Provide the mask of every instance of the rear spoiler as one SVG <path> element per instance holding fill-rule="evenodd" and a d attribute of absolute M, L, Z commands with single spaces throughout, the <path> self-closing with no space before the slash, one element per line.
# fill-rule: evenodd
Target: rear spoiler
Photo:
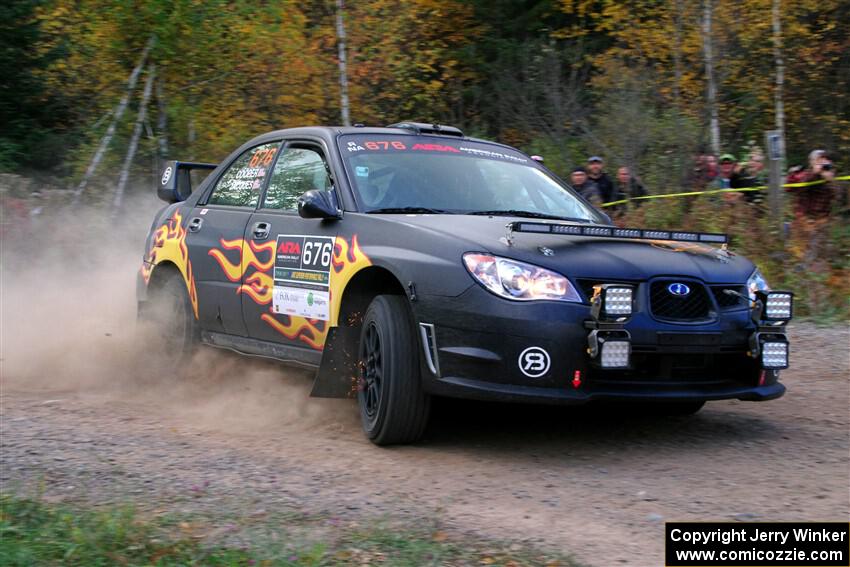
<path fill-rule="evenodd" d="M 159 198 L 169 203 L 182 201 L 189 197 L 193 189 L 191 172 L 199 170 L 213 171 L 217 166 L 216 164 L 176 161 L 176 160 L 166 162 L 161 174 L 159 186 L 157 188 L 157 194 Z"/>
<path fill-rule="evenodd" d="M 695 242 L 709 244 L 728 244 L 728 235 L 720 233 L 706 233 L 629 228 L 621 228 L 606 226 L 535 222 L 517 221 L 508 224 L 506 227 L 508 231 L 508 241 L 512 240 L 510 235 L 515 232 L 544 234 L 548 233 L 578 236 L 586 236 L 628 239 L 638 239 Z"/>

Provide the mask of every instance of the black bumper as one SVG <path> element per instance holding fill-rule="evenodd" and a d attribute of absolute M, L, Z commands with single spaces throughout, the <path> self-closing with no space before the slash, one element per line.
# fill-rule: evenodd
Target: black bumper
<path fill-rule="evenodd" d="M 584 323 L 590 319 L 590 307 L 585 304 L 549 302 L 514 302 L 496 297 L 476 285 L 457 298 L 423 296 L 413 305 L 418 322 L 433 325 L 433 344 L 429 354 L 426 339 L 420 345 L 424 388 L 433 394 L 487 400 L 579 404 L 597 400 L 686 401 L 732 399 L 763 401 L 778 398 L 784 394 L 786 388 L 778 382 L 779 371 L 762 371 L 757 361 L 747 355 L 747 339 L 755 329 L 746 308 L 721 312 L 712 322 L 677 324 L 659 321 L 644 313 L 636 313 L 625 327 L 631 336 L 632 345 L 631 366 L 626 370 L 601 369 L 587 354 L 588 332 Z M 549 359 L 548 371 L 538 376 L 530 376 L 521 369 L 521 354 L 528 348 L 544 350 Z M 427 364 L 429 355 L 434 364 Z"/>

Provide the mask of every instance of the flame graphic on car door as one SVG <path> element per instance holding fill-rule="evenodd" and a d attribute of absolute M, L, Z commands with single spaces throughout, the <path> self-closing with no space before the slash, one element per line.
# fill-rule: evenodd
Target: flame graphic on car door
<path fill-rule="evenodd" d="M 185 282 L 195 318 L 198 319 L 198 299 L 194 276 L 186 242 L 187 231 L 183 226 L 183 218 L 179 210 L 175 210 L 172 216 L 154 232 L 150 249 L 146 255 L 141 270 L 141 274 L 145 284 L 149 284 L 154 267 L 162 262 L 170 261 L 178 268 Z"/>
<path fill-rule="evenodd" d="M 330 282 L 330 321 L 323 321 L 274 313 L 271 307 L 259 317 L 278 333 L 290 340 L 299 340 L 315 350 L 323 350 L 329 326 L 337 326 L 343 290 L 353 276 L 362 269 L 372 264 L 360 247 L 355 234 L 350 242 L 338 235 L 335 239 Z M 252 240 L 237 239 L 233 240 L 221 239 L 221 249 L 213 248 L 208 252 L 219 264 L 227 277 L 232 281 L 242 281 L 236 292 L 245 295 L 259 305 L 271 305 L 273 298 L 274 282 L 272 272 L 274 267 L 276 242 L 256 243 Z M 235 251 L 240 255 L 236 261 L 231 261 L 224 251 Z"/>

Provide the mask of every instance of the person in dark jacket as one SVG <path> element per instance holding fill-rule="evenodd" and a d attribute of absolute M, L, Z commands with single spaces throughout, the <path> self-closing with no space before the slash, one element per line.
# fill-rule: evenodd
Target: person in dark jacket
<path fill-rule="evenodd" d="M 604 160 L 598 156 L 592 156 L 587 160 L 588 176 L 589 180 L 595 183 L 597 187 L 603 203 L 614 201 L 614 184 L 604 171 Z"/>
<path fill-rule="evenodd" d="M 626 166 L 621 166 L 617 172 L 617 179 L 614 186 L 614 200 L 622 200 L 645 196 L 647 193 L 645 188 L 639 180 L 631 174 L 631 170 Z M 643 200 L 632 200 L 627 203 L 615 207 L 618 212 L 624 212 L 628 209 L 633 209 L 641 206 Z"/>
<path fill-rule="evenodd" d="M 571 174 L 571 186 L 583 197 L 596 207 L 599 207 L 603 202 L 600 192 L 596 183 L 589 179 L 586 170 L 582 167 L 576 167 Z"/>
<path fill-rule="evenodd" d="M 760 148 L 756 147 L 751 150 L 746 165 L 741 169 L 736 186 L 741 188 L 762 187 L 767 185 L 767 177 L 764 164 L 764 156 Z M 763 204 L 766 192 L 762 190 L 760 191 L 754 191 L 744 192 L 744 197 L 748 203 L 759 207 Z"/>

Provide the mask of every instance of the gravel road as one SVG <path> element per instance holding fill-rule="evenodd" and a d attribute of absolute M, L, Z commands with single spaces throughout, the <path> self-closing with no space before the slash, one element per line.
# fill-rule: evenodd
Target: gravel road
<path fill-rule="evenodd" d="M 104 333 L 100 353 L 87 368 L 71 355 L 67 367 L 52 365 L 52 376 L 35 376 L 38 366 L 5 365 L 2 378 L 2 490 L 23 493 L 42 492 L 47 499 L 100 503 L 133 501 L 144 509 L 260 516 L 272 511 L 295 511 L 318 517 L 365 522 L 377 519 L 404 524 L 433 523 L 445 531 L 566 551 L 588 565 L 662 565 L 663 522 L 677 520 L 847 520 L 850 516 L 849 329 L 796 324 L 792 328 L 792 367 L 782 378 L 790 390 L 784 398 L 769 403 L 715 402 L 691 418 L 656 418 L 595 409 L 545 408 L 449 402 L 439 405 L 424 442 L 416 446 L 384 449 L 371 446 L 360 433 L 354 403 L 343 400 L 308 400 L 309 379 L 305 374 L 223 353 L 208 352 L 198 361 L 195 376 L 179 381 L 142 379 L 143 358 L 128 360 Z M 110 371 L 93 375 L 92 368 L 105 367 Z"/>

